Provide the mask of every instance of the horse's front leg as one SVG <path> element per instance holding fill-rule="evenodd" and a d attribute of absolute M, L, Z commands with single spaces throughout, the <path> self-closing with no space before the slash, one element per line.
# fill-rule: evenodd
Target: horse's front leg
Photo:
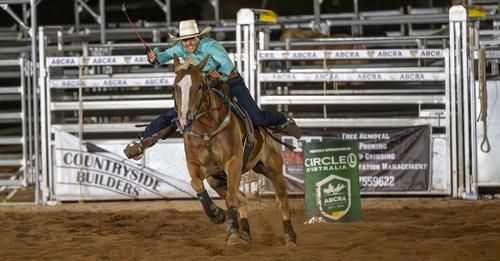
<path fill-rule="evenodd" d="M 227 175 L 227 191 L 225 200 L 228 211 L 228 234 L 237 233 L 239 229 L 238 218 L 238 201 L 239 187 L 241 179 L 241 160 L 237 159 L 234 157 L 225 164 L 224 169 Z"/>
<path fill-rule="evenodd" d="M 218 224 L 224 224 L 226 217 L 224 210 L 216 205 L 212 200 L 208 194 L 204 187 L 203 181 L 200 177 L 199 173 L 200 169 L 198 165 L 194 164 L 188 164 L 188 169 L 190 174 L 191 180 L 191 184 L 192 188 L 197 192 L 197 196 L 201 203 L 206 214 L 213 223 Z"/>
<path fill-rule="evenodd" d="M 224 169 L 228 177 L 227 184 L 226 204 L 228 209 L 227 218 L 227 227 L 226 254 L 239 253 L 241 250 L 248 251 L 250 247 L 250 237 L 241 237 L 239 230 L 238 213 L 239 201 L 238 197 L 241 196 L 239 189 L 241 178 L 241 173 L 242 165 L 241 158 L 235 157 L 234 156 L 224 165 Z M 248 226 L 248 222 L 242 225 Z"/>
<path fill-rule="evenodd" d="M 238 207 L 240 219 L 239 222 L 240 230 L 240 234 L 243 239 L 248 242 L 252 241 L 251 240 L 250 230 L 249 223 L 247 217 L 247 200 L 244 193 L 241 191 L 239 191 L 238 196 Z M 224 173 L 222 173 L 224 179 L 212 177 L 207 177 L 207 182 L 211 188 L 215 190 L 221 198 L 225 199 L 227 192 L 227 175 Z"/>

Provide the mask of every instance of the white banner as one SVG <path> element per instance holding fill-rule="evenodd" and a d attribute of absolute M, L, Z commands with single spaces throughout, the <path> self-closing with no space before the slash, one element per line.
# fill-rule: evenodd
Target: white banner
<path fill-rule="evenodd" d="M 391 49 L 369 50 L 349 50 L 291 50 L 287 51 L 271 50 L 264 50 L 258 51 L 258 60 L 317 60 L 321 59 L 332 60 L 371 59 L 420 59 L 429 58 L 436 59 L 443 58 L 447 55 L 447 51 L 443 49 Z"/>
<path fill-rule="evenodd" d="M 183 171 L 173 170 L 170 175 L 162 173 L 150 168 L 144 167 L 89 142 L 84 142 L 80 149 L 78 138 L 65 132 L 55 130 L 55 143 L 54 192 L 57 200 L 99 200 L 122 199 L 146 199 L 169 198 L 195 198 L 196 194 L 190 185 L 187 175 L 177 176 Z M 182 172 L 187 173 L 187 169 Z"/>
<path fill-rule="evenodd" d="M 83 66 L 99 66 L 122 65 L 150 65 L 147 59 L 146 54 L 142 55 L 118 56 L 100 56 L 70 57 L 46 57 L 46 63 L 48 67 L 74 67 L 82 65 Z M 229 55 L 231 60 L 234 62 L 235 54 L 231 53 Z M 170 61 L 164 64 L 173 64 L 173 61 Z M 184 61 L 181 57 L 180 60 L 183 64 Z"/>
<path fill-rule="evenodd" d="M 172 86 L 176 76 L 170 75 L 172 76 L 160 77 L 136 78 L 118 78 L 96 79 L 85 79 L 81 80 L 77 79 L 55 79 L 49 80 L 49 88 L 63 88 L 65 89 L 70 88 L 89 87 L 93 88 L 98 87 L 138 87 L 136 86 L 145 87 L 168 86 Z"/>
<path fill-rule="evenodd" d="M 147 56 L 145 55 L 137 55 L 133 56 L 98 56 L 76 57 L 47 57 L 47 67 L 69 67 L 83 65 L 96 65 L 94 66 L 103 65 L 148 65 Z"/>
<path fill-rule="evenodd" d="M 258 75 L 258 80 L 261 82 L 302 82 L 306 81 L 311 82 L 322 82 L 345 81 L 358 81 L 362 82 L 385 81 L 444 81 L 447 76 L 444 72 L 407 72 L 399 73 L 383 72 L 349 73 L 338 73 L 326 72 L 324 73 L 262 73 Z"/>

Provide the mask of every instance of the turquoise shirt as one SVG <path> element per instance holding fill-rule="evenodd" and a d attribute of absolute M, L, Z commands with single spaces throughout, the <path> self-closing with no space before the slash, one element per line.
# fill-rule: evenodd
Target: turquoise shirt
<path fill-rule="evenodd" d="M 202 70 L 203 72 L 207 72 L 215 70 L 223 74 L 223 80 L 226 80 L 235 67 L 224 47 L 216 40 L 206 37 L 202 37 L 195 52 L 187 52 L 183 47 L 180 41 L 171 47 L 162 52 L 157 48 L 154 49 L 157 59 L 160 64 L 164 64 L 173 59 L 175 53 L 176 55 L 183 58 L 190 57 L 194 58 L 196 64 L 200 63 L 206 56 L 209 56 L 209 60 Z"/>

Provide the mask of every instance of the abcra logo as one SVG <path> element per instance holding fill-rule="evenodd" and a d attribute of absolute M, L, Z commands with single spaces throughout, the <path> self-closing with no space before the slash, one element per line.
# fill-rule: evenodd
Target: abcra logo
<path fill-rule="evenodd" d="M 319 208 L 321 214 L 326 218 L 334 220 L 338 220 L 348 213 L 350 209 L 351 205 L 351 182 L 349 179 L 334 175 L 331 175 L 326 178 L 316 183 L 316 194 L 317 204 Z"/>

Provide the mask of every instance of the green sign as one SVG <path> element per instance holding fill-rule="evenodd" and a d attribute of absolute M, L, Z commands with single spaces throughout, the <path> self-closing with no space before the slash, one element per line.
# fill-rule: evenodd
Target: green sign
<path fill-rule="evenodd" d="M 304 159 L 303 164 L 305 184 L 305 190 L 307 223 L 320 223 L 328 221 L 339 221 L 346 222 L 359 220 L 361 215 L 359 175 L 358 145 L 357 141 L 349 141 L 339 140 L 337 141 L 317 142 L 303 143 L 303 150 Z"/>

